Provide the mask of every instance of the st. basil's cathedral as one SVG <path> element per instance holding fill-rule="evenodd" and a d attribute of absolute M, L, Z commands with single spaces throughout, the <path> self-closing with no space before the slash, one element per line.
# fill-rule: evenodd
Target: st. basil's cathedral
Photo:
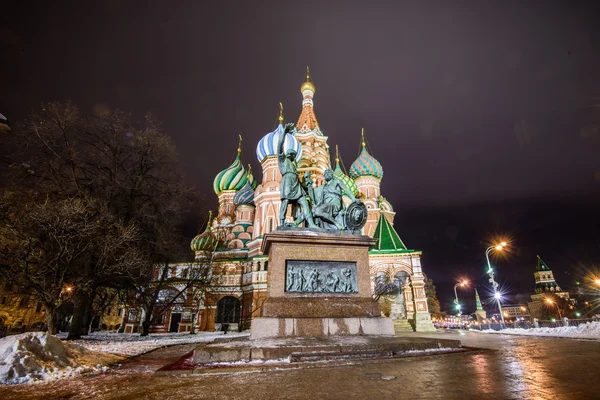
<path fill-rule="evenodd" d="M 230 330 L 241 330 L 250 328 L 253 318 L 261 315 L 261 306 L 267 295 L 269 259 L 260 251 L 264 235 L 276 229 L 279 224 L 281 174 L 278 167 L 277 146 L 280 135 L 284 134 L 282 109 L 276 130 L 263 136 L 256 146 L 256 156 L 262 168 L 262 180 L 260 184 L 254 177 L 249 164 L 247 170 L 242 162 L 241 136 L 234 162 L 216 175 L 213 188 L 218 198 L 218 211 L 215 217 L 210 215 L 206 230 L 191 241 L 191 248 L 199 264 L 210 258 L 215 284 L 199 299 L 190 290 L 167 310 L 152 318 L 151 332 L 174 332 L 189 331 L 193 322 L 198 330 L 210 331 L 222 329 L 225 323 Z M 341 180 L 351 192 L 367 206 L 368 218 L 361 232 L 379 240 L 369 251 L 370 272 L 373 291 L 381 279 L 396 287 L 396 294 L 381 296 L 382 313 L 393 318 L 397 330 L 435 331 L 428 309 L 420 258 L 422 251 L 407 249 L 393 226 L 395 214 L 392 206 L 381 193 L 380 188 L 383 177 L 383 166 L 368 152 L 363 132 L 360 137 L 361 152 L 347 172 L 342 169 L 336 145 L 335 166 L 332 167 L 330 147 L 316 117 L 314 99 L 316 89 L 307 70 L 306 81 L 301 85 L 302 109 L 292 135 L 287 135 L 283 150 L 295 149 L 298 174 L 302 178 L 309 172 L 313 187 L 320 185 L 327 169 L 333 169 L 335 177 Z M 172 264 L 169 272 L 173 290 L 181 290 L 193 267 L 193 263 Z M 124 316 L 124 332 L 134 332 L 139 329 L 140 311 L 132 308 Z M 292 220 L 289 210 L 285 222 Z M 344 195 L 344 201 L 349 203 L 350 199 Z"/>

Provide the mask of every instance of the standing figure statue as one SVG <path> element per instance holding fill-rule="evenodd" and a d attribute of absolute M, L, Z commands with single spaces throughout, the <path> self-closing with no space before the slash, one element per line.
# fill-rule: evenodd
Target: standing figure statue
<path fill-rule="evenodd" d="M 315 190 L 315 199 L 316 205 L 314 209 L 314 217 L 320 221 L 321 227 L 326 228 L 336 228 L 340 230 L 346 229 L 345 216 L 345 209 L 342 196 L 343 192 L 354 202 L 358 201 L 352 193 L 342 181 L 336 177 L 331 169 L 327 169 L 324 173 L 324 183 Z"/>
<path fill-rule="evenodd" d="M 297 220 L 301 219 L 307 222 L 309 227 L 316 227 L 313 220 L 312 213 L 307 201 L 305 192 L 300 182 L 295 162 L 296 150 L 290 149 L 284 154 L 284 144 L 286 136 L 294 129 L 294 123 L 287 123 L 284 132 L 279 138 L 278 145 L 278 164 L 282 177 L 280 188 L 281 205 L 280 210 L 280 226 L 284 226 L 287 209 L 289 204 L 301 206 L 302 218 L 298 218 L 298 215 L 293 215 Z"/>

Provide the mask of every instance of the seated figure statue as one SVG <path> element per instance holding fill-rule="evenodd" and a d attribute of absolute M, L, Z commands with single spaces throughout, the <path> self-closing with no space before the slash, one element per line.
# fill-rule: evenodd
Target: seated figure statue
<path fill-rule="evenodd" d="M 319 226 L 326 229 L 337 229 L 341 230 L 346 229 L 345 218 L 345 208 L 343 202 L 342 195 L 345 194 L 354 202 L 358 201 L 352 193 L 341 180 L 335 177 L 331 168 L 324 171 L 324 183 L 320 186 L 314 189 L 314 195 L 315 205 L 313 209 L 313 217 Z"/>

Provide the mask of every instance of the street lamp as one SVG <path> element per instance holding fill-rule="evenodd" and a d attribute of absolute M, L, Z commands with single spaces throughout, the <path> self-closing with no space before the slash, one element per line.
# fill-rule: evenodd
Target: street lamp
<path fill-rule="evenodd" d="M 498 291 L 498 284 L 494 278 L 494 272 L 489 259 L 489 253 L 493 250 L 501 251 L 507 244 L 504 240 L 502 242 L 496 245 L 491 246 L 487 248 L 485 253 L 488 267 L 487 273 L 489 277 L 489 281 L 492 285 L 494 292 L 494 297 L 496 298 L 500 315 L 502 322 L 502 326 L 504 326 L 504 318 L 501 306 L 501 295 Z"/>
<path fill-rule="evenodd" d="M 559 317 L 559 319 L 563 320 L 562 319 L 562 315 L 561 317 L 560 309 L 557 303 L 548 298 L 545 299 L 545 300 L 547 303 L 556 305 Z"/>
<path fill-rule="evenodd" d="M 455 297 L 455 306 L 458 312 L 458 316 L 459 315 L 461 314 L 460 307 L 461 309 L 459 302 L 457 294 L 457 287 L 459 286 L 463 287 L 467 285 L 468 285 L 469 282 L 467 280 L 463 280 L 455 285 L 454 287 Z"/>

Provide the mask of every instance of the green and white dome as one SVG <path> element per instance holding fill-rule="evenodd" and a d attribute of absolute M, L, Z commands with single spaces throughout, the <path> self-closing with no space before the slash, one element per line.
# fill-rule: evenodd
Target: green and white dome
<path fill-rule="evenodd" d="M 247 172 L 241 161 L 241 140 L 238 149 L 237 155 L 233 163 L 227 168 L 219 173 L 214 179 L 213 188 L 216 194 L 219 195 L 225 191 L 238 191 L 243 187 L 248 180 Z"/>
<path fill-rule="evenodd" d="M 336 146 L 336 166 L 334 172 L 334 176 L 344 183 L 347 188 L 351 191 L 354 196 L 357 196 L 359 191 L 356 184 L 352 178 L 345 174 L 342 170 L 340 166 L 340 160 L 337 145 Z"/>
<path fill-rule="evenodd" d="M 191 242 L 190 246 L 193 252 L 211 251 L 215 250 L 218 243 L 218 240 L 213 233 L 211 228 L 212 212 L 210 212 L 207 226 L 206 230 L 202 233 L 196 236 Z"/>

